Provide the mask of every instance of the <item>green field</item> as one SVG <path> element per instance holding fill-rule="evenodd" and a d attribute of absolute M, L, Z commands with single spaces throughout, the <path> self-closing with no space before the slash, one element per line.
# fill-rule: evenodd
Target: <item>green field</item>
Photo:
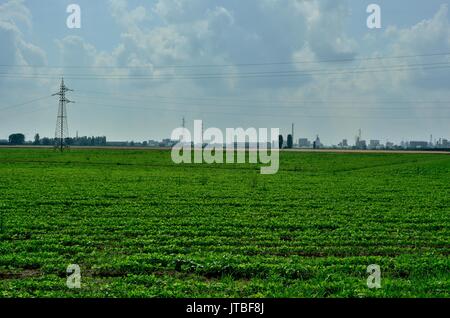
<path fill-rule="evenodd" d="M 450 155 L 434 154 L 281 153 L 279 174 L 260 175 L 258 165 L 173 165 L 169 151 L 107 150 L 72 150 L 62 154 L 49 149 L 0 149 L 0 211 L 2 216 L 0 238 L 0 297 L 450 297 Z M 82 279 L 82 289 L 68 289 L 66 284 L 68 264 L 80 264 Z M 366 268 L 370 263 L 381 266 L 381 289 L 368 289 Z"/>

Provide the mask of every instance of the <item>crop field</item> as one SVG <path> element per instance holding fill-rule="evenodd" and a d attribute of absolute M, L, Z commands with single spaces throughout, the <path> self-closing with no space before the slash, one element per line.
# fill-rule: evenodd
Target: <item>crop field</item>
<path fill-rule="evenodd" d="M 278 175 L 261 175 L 256 164 L 175 165 L 171 162 L 170 151 L 73 149 L 62 154 L 49 149 L 0 149 L 0 297 L 450 297 L 450 155 L 438 154 L 299 153 L 282 151 Z M 66 285 L 69 264 L 79 264 L 81 271 L 81 289 L 69 289 Z M 381 272 L 381 288 L 369 289 L 367 267 L 372 264 L 380 265 Z"/>

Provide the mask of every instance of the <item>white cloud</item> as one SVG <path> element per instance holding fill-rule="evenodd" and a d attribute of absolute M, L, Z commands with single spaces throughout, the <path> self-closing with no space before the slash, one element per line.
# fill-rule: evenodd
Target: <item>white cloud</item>
<path fill-rule="evenodd" d="M 386 32 L 386 36 L 392 39 L 392 51 L 397 54 L 409 54 L 413 52 L 420 54 L 428 53 L 433 50 L 444 52 L 450 48 L 450 26 L 448 18 L 448 5 L 443 3 L 432 19 L 424 20 L 409 28 L 400 29 L 394 26 L 389 28 Z"/>
<path fill-rule="evenodd" d="M 32 24 L 31 14 L 22 0 L 11 0 L 0 5 L 0 44 L 1 42 L 0 59 L 2 65 L 3 63 L 2 71 L 9 72 L 15 74 L 29 76 L 35 73 L 34 69 L 13 67 L 13 65 L 47 65 L 47 56 L 45 51 L 41 48 L 27 40 L 22 30 L 28 31 L 31 30 Z M 42 84 L 44 81 L 37 80 L 32 83 L 15 77 L 11 78 L 1 78 L 0 82 L 3 89 L 8 90 L 18 84 L 25 85 L 29 87 Z"/>
<path fill-rule="evenodd" d="M 24 4 L 22 0 L 12 0 L 0 5 L 0 42 L 2 45 L 2 49 L 0 55 L 0 59 L 10 64 L 22 64 L 26 65 L 31 64 L 46 64 L 46 56 L 45 51 L 29 42 L 25 40 L 25 38 L 21 29 L 21 24 L 30 29 L 32 24 L 31 18 L 31 14 Z"/>
<path fill-rule="evenodd" d="M 8 22 L 12 25 L 16 27 L 19 23 L 25 24 L 30 29 L 32 24 L 31 21 L 31 14 L 28 8 L 24 4 L 24 0 L 9 0 L 0 6 L 0 20 L 7 24 Z"/>

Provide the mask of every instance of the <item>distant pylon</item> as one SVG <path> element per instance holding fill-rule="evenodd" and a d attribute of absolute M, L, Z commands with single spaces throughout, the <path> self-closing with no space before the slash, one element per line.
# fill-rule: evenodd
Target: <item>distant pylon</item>
<path fill-rule="evenodd" d="M 62 153 L 63 149 L 68 147 L 68 143 L 67 140 L 69 137 L 67 118 L 66 104 L 74 102 L 69 100 L 65 97 L 66 92 L 73 91 L 65 86 L 63 77 L 62 79 L 59 92 L 52 95 L 53 96 L 59 96 L 59 106 L 58 110 L 56 127 L 55 132 L 55 148 L 59 148 Z"/>

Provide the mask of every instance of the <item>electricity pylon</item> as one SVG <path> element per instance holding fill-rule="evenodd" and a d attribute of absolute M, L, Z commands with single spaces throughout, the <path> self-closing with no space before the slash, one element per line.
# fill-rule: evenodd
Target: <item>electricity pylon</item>
<path fill-rule="evenodd" d="M 52 95 L 53 96 L 59 96 L 59 105 L 57 117 L 57 121 L 55 133 L 55 148 L 59 148 L 61 152 L 68 147 L 67 139 L 69 138 L 67 119 L 67 115 L 66 104 L 69 103 L 75 103 L 66 98 L 66 92 L 73 91 L 73 90 L 66 87 L 64 83 L 64 79 L 62 78 L 59 92 Z"/>

